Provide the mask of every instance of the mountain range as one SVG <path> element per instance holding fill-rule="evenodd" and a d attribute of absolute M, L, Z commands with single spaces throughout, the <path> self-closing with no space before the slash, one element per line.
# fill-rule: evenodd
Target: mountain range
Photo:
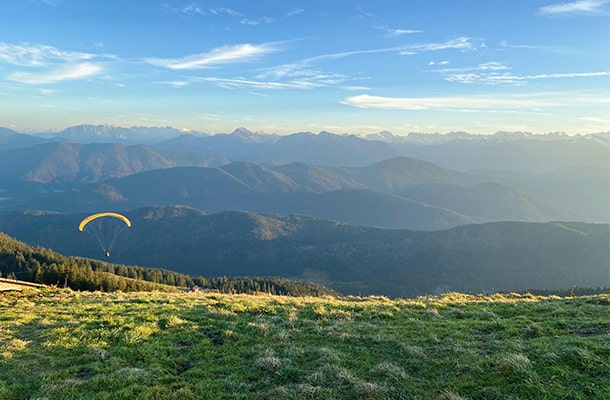
<path fill-rule="evenodd" d="M 608 228 L 610 221 L 610 133 L 570 136 L 559 133 L 537 135 L 521 132 L 499 132 L 492 135 L 471 135 L 460 131 L 446 134 L 412 134 L 402 137 L 386 132 L 370 135 L 299 132 L 289 135 L 261 134 L 240 128 L 231 133 L 213 135 L 180 129 L 81 125 L 54 133 L 24 134 L 0 127 L 0 230 L 31 245 L 44 246 L 68 255 L 100 257 L 101 248 L 91 236 L 74 229 L 85 215 L 101 211 L 122 212 L 135 221 L 132 228 L 124 231 L 112 254 L 114 261 L 208 276 L 272 276 L 311 280 L 344 293 L 407 296 L 450 290 L 481 291 L 567 288 L 573 286 L 607 286 L 610 274 Z"/>
<path fill-rule="evenodd" d="M 605 222 L 610 220 L 608 198 L 610 191 L 610 132 L 570 136 L 562 133 L 536 134 L 524 132 L 498 132 L 488 135 L 474 135 L 463 132 L 436 134 L 411 133 L 405 136 L 396 136 L 389 132 L 366 135 L 300 132 L 288 135 L 263 134 L 239 128 L 228 134 L 211 134 L 168 127 L 137 127 L 125 128 L 107 125 L 79 125 L 58 132 L 20 133 L 7 128 L 0 128 L 0 195 L 4 198 L 23 198 L 19 193 L 1 194 L 9 189 L 32 195 L 59 189 L 48 184 L 62 179 L 83 182 L 92 182 L 113 177 L 121 177 L 153 169 L 181 166 L 219 167 L 235 161 L 247 161 L 266 166 L 275 166 L 296 163 L 327 167 L 365 167 L 391 158 L 406 157 L 428 162 L 447 169 L 483 176 L 490 182 L 497 183 L 568 210 L 583 220 Z M 0 209 L 6 209 L 6 202 L 0 201 Z M 29 158 L 32 164 L 24 167 Z"/>
<path fill-rule="evenodd" d="M 119 143 L 124 145 L 145 144 L 203 154 L 226 157 L 233 161 L 244 159 L 257 162 L 263 161 L 278 164 L 294 162 L 332 166 L 363 166 L 398 156 L 407 156 L 431 162 L 447 168 L 463 171 L 478 169 L 500 170 L 507 169 L 536 174 L 548 172 L 565 166 L 591 164 L 607 167 L 608 149 L 610 145 L 610 132 L 569 136 L 563 133 L 534 134 L 526 132 L 498 132 L 488 135 L 478 135 L 461 132 L 450 132 L 445 134 L 411 133 L 405 136 L 398 136 L 386 131 L 368 135 L 301 132 L 286 135 L 268 134 L 252 132 L 245 128 L 237 128 L 232 133 L 208 134 L 202 132 L 166 127 L 134 127 L 128 128 L 106 125 L 78 125 L 56 132 L 34 132 L 26 134 L 0 127 L 0 152 L 8 146 L 23 147 L 50 141 L 87 144 L 92 143 Z"/>
<path fill-rule="evenodd" d="M 480 175 L 449 170 L 427 162 L 405 157 L 389 159 L 364 167 L 333 167 L 295 163 L 275 166 L 238 161 L 216 167 L 192 166 L 175 166 L 181 164 L 205 165 L 215 161 L 189 152 L 192 157 L 179 157 L 174 152 L 141 145 L 127 147 L 116 144 L 77 144 L 53 143 L 8 152 L 7 157 L 0 159 L 0 183 L 6 188 L 14 188 L 14 198 L 3 202 L 4 210 L 27 208 L 67 212 L 94 212 L 98 210 L 125 210 L 154 205 L 187 205 L 212 213 L 228 210 L 243 210 L 262 213 L 301 214 L 335 220 L 346 223 L 397 229 L 443 229 L 469 223 L 509 220 L 540 222 L 559 220 L 597 220 L 593 214 L 583 217 L 572 209 L 554 204 L 553 197 L 540 197 L 514 189 L 498 180 Z M 603 180 L 603 176 L 590 182 L 590 187 Z"/>

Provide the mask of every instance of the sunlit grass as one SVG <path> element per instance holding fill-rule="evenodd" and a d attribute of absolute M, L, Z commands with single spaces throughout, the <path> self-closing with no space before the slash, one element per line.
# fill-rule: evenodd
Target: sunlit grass
<path fill-rule="evenodd" d="M 0 399 L 36 398 L 55 399 L 153 399 L 396 399 L 407 398 L 470 399 L 499 398 L 506 399 L 610 399 L 610 295 L 568 298 L 510 294 L 485 296 L 452 293 L 441 296 L 394 300 L 383 297 L 307 298 L 254 295 L 71 292 L 63 291 L 0 294 Z"/>

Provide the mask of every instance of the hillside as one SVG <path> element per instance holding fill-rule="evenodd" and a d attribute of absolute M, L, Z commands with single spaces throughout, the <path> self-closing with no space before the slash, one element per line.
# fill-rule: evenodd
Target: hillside
<path fill-rule="evenodd" d="M 169 269 L 193 275 L 213 276 L 275 276 L 312 280 L 328 286 L 344 294 L 383 294 L 394 298 L 449 291 L 482 292 L 525 290 L 529 288 L 556 289 L 576 286 L 593 287 L 610 286 L 609 224 L 503 222 L 460 226 L 448 230 L 426 231 L 389 230 L 342 224 L 337 222 L 302 216 L 263 215 L 244 212 L 225 212 L 209 215 L 188 207 L 139 208 L 128 213 L 133 225 L 121 235 L 112 251 L 112 258 L 121 263 Z M 85 214 L 29 213 L 0 214 L 0 224 L 4 231 L 25 242 L 51 248 L 63 254 L 102 258 L 102 252 L 94 237 L 77 231 L 76 227 Z"/>
<path fill-rule="evenodd" d="M 33 248 L 0 232 L 0 276 L 36 283 L 67 286 L 76 290 L 137 291 L 149 291 L 156 290 L 165 292 L 172 291 L 177 291 L 177 286 L 181 285 L 185 286 L 189 277 L 179 274 L 135 267 L 116 266 L 94 260 L 79 258 L 69 258 L 44 248 Z M 172 276 L 172 285 L 166 285 L 168 275 Z"/>
<path fill-rule="evenodd" d="M 258 296 L 205 294 L 50 292 L 0 295 L 0 311 L 4 329 L 0 329 L 0 399 L 9 400 L 28 398 L 63 399 L 69 398 L 164 399 L 318 399 L 373 400 L 407 398 L 451 400 L 462 399 L 605 399 L 610 392 L 609 295 L 567 298 L 520 295 L 467 296 L 454 293 L 440 297 L 393 300 L 381 297 L 361 298 Z"/>
<path fill-rule="evenodd" d="M 230 279 L 224 276 L 207 278 L 191 276 L 173 271 L 116 264 L 78 257 L 67 257 L 45 248 L 38 247 L 34 248 L 16 240 L 0 232 L 0 291 L 21 290 L 30 287 L 42 287 L 38 284 L 66 287 L 76 290 L 113 292 L 140 291 L 174 292 L 194 289 L 228 293 L 256 293 L 260 292 L 293 296 L 316 296 L 337 294 L 333 290 L 315 283 L 302 280 L 298 281 L 275 277 L 234 277 Z"/>
<path fill-rule="evenodd" d="M 0 292 L 5 291 L 17 291 L 42 289 L 48 287 L 45 285 L 31 282 L 5 278 L 0 278 Z"/>

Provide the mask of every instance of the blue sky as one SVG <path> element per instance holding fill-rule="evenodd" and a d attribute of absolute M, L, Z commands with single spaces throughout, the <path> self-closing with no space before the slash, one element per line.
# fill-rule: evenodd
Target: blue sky
<path fill-rule="evenodd" d="M 610 0 L 543 1 L 461 0 L 292 1 L 70 0 L 3 0 L 0 4 L 0 125 L 20 131 L 61 129 L 78 124 L 109 124 L 123 126 L 171 126 L 210 133 L 229 132 L 238 127 L 269 133 L 287 134 L 297 132 L 371 133 L 387 130 L 395 133 L 464 131 L 489 135 L 497 131 L 562 132 L 584 134 L 610 130 Z"/>

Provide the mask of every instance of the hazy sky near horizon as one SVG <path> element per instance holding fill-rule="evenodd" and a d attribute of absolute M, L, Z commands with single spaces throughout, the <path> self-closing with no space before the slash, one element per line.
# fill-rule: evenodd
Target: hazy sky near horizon
<path fill-rule="evenodd" d="M 245 127 L 253 131 L 284 134 L 303 131 L 345 133 L 371 133 L 387 130 L 395 133 L 464 131 L 489 135 L 497 131 L 561 132 L 585 134 L 610 130 L 610 0 L 540 1 L 476 0 L 281 1 L 105 0 L 3 0 L 0 4 L 0 125 L 20 131 L 61 129 L 77 124 L 110 124 L 122 126 L 171 126 L 215 133 Z"/>

